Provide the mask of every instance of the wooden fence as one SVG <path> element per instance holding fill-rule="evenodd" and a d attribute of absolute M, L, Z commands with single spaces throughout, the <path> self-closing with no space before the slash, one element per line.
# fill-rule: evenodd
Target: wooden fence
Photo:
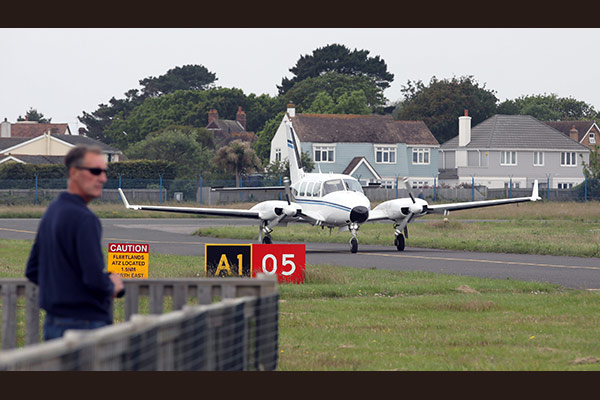
<path fill-rule="evenodd" d="M 152 279 L 142 280 L 124 279 L 126 294 L 124 304 L 124 315 L 126 321 L 139 312 L 140 298 L 149 297 L 149 314 L 163 314 L 165 298 L 172 298 L 173 310 L 179 310 L 193 298 L 197 304 L 210 304 L 217 300 L 248 296 L 264 296 L 270 294 L 277 293 L 277 281 L 263 276 L 262 278 L 236 278 Z M 19 325 L 24 325 L 24 344 L 29 345 L 40 342 L 40 310 L 38 304 L 38 291 L 37 286 L 25 279 L 18 278 L 0 279 L 0 298 L 2 302 L 2 309 L 1 349 L 11 349 L 17 347 L 17 330 Z M 22 306 L 24 300 L 24 317 L 19 318 L 18 311 Z"/>

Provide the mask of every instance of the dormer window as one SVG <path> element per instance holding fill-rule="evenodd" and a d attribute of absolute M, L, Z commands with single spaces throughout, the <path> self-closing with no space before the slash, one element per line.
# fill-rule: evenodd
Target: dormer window
<path fill-rule="evenodd" d="M 595 144 L 596 142 L 595 138 L 595 134 L 594 132 L 590 132 L 589 135 L 589 143 L 591 144 Z"/>

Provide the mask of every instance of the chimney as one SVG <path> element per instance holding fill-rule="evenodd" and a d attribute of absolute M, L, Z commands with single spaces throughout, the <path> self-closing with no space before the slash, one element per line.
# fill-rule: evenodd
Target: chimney
<path fill-rule="evenodd" d="M 236 116 L 236 121 L 241 124 L 244 130 L 246 130 L 246 115 L 244 111 L 243 112 L 241 106 L 238 106 L 238 110 Z"/>
<path fill-rule="evenodd" d="M 218 111 L 215 109 L 210 109 L 208 113 L 208 124 L 209 124 L 214 121 L 219 119 Z"/>
<path fill-rule="evenodd" d="M 579 142 L 579 135 L 578 131 L 575 127 L 575 125 L 573 125 L 569 133 L 570 138 L 578 142 Z"/>
<path fill-rule="evenodd" d="M 471 117 L 468 116 L 468 111 L 466 108 L 464 111 L 464 116 L 459 117 L 459 147 L 463 147 L 469 144 L 471 140 Z"/>
<path fill-rule="evenodd" d="M 7 121 L 7 118 L 5 118 L 3 122 L 0 125 L 0 137 L 11 137 L 11 123 Z"/>
<path fill-rule="evenodd" d="M 295 106 L 294 104 L 290 102 L 287 106 L 287 112 L 289 117 L 295 117 Z"/>

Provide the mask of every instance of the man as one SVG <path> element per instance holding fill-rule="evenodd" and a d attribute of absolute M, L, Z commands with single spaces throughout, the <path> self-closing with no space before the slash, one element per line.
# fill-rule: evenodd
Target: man
<path fill-rule="evenodd" d="M 25 276 L 39 286 L 39 297 L 40 307 L 46 311 L 44 326 L 44 340 L 61 337 L 67 329 L 92 329 L 112 324 L 112 298 L 124 290 L 121 275 L 104 273 L 104 257 L 101 246 L 102 230 L 99 218 L 86 206 L 90 201 L 101 196 L 103 187 L 107 180 L 106 173 L 107 164 L 99 148 L 94 147 L 76 146 L 66 155 L 64 160 L 68 173 L 68 182 L 67 191 L 62 193 L 49 205 L 40 222 L 37 234 L 27 263 Z"/>

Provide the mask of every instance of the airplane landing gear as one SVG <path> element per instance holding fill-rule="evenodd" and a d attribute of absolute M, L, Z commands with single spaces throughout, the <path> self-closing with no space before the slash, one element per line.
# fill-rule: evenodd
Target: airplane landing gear
<path fill-rule="evenodd" d="M 259 241 L 260 241 L 264 244 L 272 244 L 271 234 L 273 230 L 273 229 L 269 228 L 267 225 L 266 221 L 263 221 L 259 229 Z"/>
<path fill-rule="evenodd" d="M 358 241 L 356 235 L 359 228 L 359 224 L 353 223 L 348 226 L 352 235 L 352 237 L 350 241 L 350 248 L 352 253 L 357 253 L 358 249 Z"/>
<path fill-rule="evenodd" d="M 395 233 L 395 237 L 394 244 L 396 247 L 398 251 L 404 251 L 405 247 L 405 236 L 402 231 L 398 229 L 398 224 L 394 224 Z M 405 229 L 405 233 L 406 231 L 406 227 Z"/>

